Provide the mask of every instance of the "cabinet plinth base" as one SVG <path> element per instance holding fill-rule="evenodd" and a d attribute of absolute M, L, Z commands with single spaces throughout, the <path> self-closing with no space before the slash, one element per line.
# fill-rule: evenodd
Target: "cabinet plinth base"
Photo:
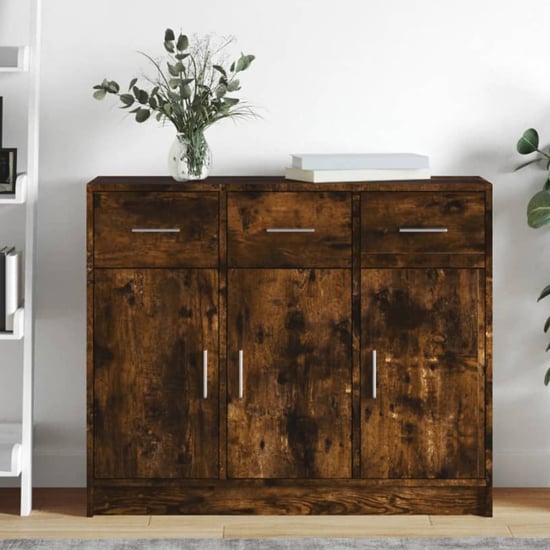
<path fill-rule="evenodd" d="M 136 486 L 95 486 L 88 511 L 89 515 L 99 514 L 176 515 L 180 514 L 199 515 L 234 515 L 239 514 L 262 515 L 284 514 L 305 515 L 420 514 L 429 515 L 472 514 L 491 517 L 492 513 L 491 487 L 481 486 L 389 486 L 377 487 L 360 480 L 330 485 L 316 482 L 287 485 L 259 484 L 255 481 L 217 481 L 174 485 Z"/>

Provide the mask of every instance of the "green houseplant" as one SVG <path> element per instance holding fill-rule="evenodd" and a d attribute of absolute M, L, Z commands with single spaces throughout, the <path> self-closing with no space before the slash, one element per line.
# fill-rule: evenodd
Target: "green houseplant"
<path fill-rule="evenodd" d="M 234 39 L 215 39 L 210 36 L 198 37 L 191 43 L 186 35 L 180 33 L 177 37 L 172 29 L 166 29 L 164 36 L 164 48 L 168 57 L 164 64 L 141 52 L 150 62 L 155 70 L 155 77 L 145 77 L 148 87 L 138 85 L 138 77 L 130 81 L 127 92 L 122 92 L 117 81 L 106 79 L 94 86 L 93 97 L 101 101 L 107 94 L 118 96 L 122 109 L 129 109 L 139 124 L 155 115 L 157 121 L 172 123 L 176 130 L 176 138 L 169 152 L 169 172 L 177 181 L 198 180 L 207 177 L 211 161 L 210 150 L 204 136 L 204 131 L 213 124 L 221 119 L 254 116 L 253 109 L 232 95 L 240 89 L 239 74 L 247 69 L 256 57 L 243 54 L 227 66 L 224 53 Z"/>
<path fill-rule="evenodd" d="M 520 165 L 517 169 L 536 163 L 543 164 L 546 170 L 545 180 L 542 189 L 533 195 L 529 201 L 527 207 L 527 220 L 529 227 L 538 228 L 550 225 L 550 151 L 539 148 L 539 136 L 536 129 L 531 128 L 526 130 L 518 141 L 516 148 L 519 153 L 525 155 L 534 153 L 538 153 L 536 157 Z M 547 285 L 542 291 L 537 302 L 550 295 L 550 285 Z M 547 386 L 550 381 L 550 368 L 548 368 L 545 375 L 544 382 Z M 544 332 L 548 333 L 550 326 L 550 318 L 549 316 L 544 325 Z M 550 350 L 550 342 L 546 348 L 546 351 Z"/>

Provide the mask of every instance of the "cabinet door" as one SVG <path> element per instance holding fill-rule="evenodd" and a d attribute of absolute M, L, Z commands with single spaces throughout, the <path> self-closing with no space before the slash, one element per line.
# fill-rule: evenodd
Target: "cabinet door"
<path fill-rule="evenodd" d="M 338 478 L 351 477 L 351 271 L 344 269 L 271 270 L 259 269 L 234 269 L 229 271 L 228 288 L 228 477 L 235 478 Z"/>
<path fill-rule="evenodd" d="M 362 476 L 368 478 L 483 478 L 484 400 L 484 299 L 483 272 L 475 269 L 373 269 L 362 271 Z"/>
<path fill-rule="evenodd" d="M 94 308 L 94 468 L 96 478 L 215 478 L 218 470 L 218 284 L 216 271 L 193 269 L 97 269 L 95 273 Z"/>

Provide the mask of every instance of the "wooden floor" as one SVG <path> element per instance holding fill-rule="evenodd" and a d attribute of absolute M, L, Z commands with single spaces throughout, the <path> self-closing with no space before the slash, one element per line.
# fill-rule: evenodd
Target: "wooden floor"
<path fill-rule="evenodd" d="M 0 538 L 113 538 L 206 537 L 210 538 L 319 537 L 446 537 L 550 537 L 550 489 L 494 489 L 494 518 L 470 516 L 105 516 L 85 517 L 85 489 L 34 489 L 34 512 L 28 517 L 18 517 L 19 489 L 0 489 Z"/>

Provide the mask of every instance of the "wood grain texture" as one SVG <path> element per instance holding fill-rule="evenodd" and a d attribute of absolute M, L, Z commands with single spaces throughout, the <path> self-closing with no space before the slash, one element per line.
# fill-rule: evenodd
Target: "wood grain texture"
<path fill-rule="evenodd" d="M 228 478 L 345 478 L 351 476 L 351 398 L 352 364 L 351 309 L 351 270 L 264 270 L 229 270 L 228 285 Z M 244 397 L 238 398 L 238 350 L 244 350 Z"/>
<path fill-rule="evenodd" d="M 427 191 L 431 192 L 464 191 L 480 192 L 490 188 L 491 184 L 482 178 L 475 176 L 435 176 L 427 180 L 421 180 L 409 181 L 405 180 L 387 181 L 352 182 L 312 183 L 287 180 L 282 176 L 213 176 L 199 182 L 184 182 L 185 190 L 190 192 L 225 191 L 293 192 L 300 191 L 319 192 L 320 188 L 324 190 L 342 192 L 383 191 Z M 167 176 L 100 176 L 88 183 L 88 189 L 95 192 L 105 191 L 160 192 L 171 192 L 178 193 L 182 192 L 182 184 Z"/>
<path fill-rule="evenodd" d="M 483 478 L 483 446 L 479 435 L 483 432 L 484 413 L 480 397 L 483 391 L 483 367 L 479 355 L 479 328 L 484 322 L 483 313 L 479 311 L 478 304 L 483 302 L 483 283 L 479 270 L 394 269 L 390 270 L 362 270 L 363 317 L 362 322 L 363 384 L 362 471 L 363 477 L 384 478 Z M 372 398 L 371 353 L 373 349 L 377 351 L 377 397 Z"/>
<path fill-rule="evenodd" d="M 485 388 L 484 401 L 485 423 L 485 437 L 484 441 L 485 453 L 485 473 L 487 484 L 492 487 L 493 471 L 493 295 L 492 291 L 493 279 L 492 221 L 492 188 L 488 187 L 485 192 L 485 202 L 486 208 L 485 219 L 486 241 L 486 253 L 484 291 L 485 321 L 484 325 L 485 347 L 484 365 L 485 369 Z M 492 501 L 488 501 L 487 516 L 491 511 Z"/>
<path fill-rule="evenodd" d="M 95 242 L 94 253 L 95 267 L 218 267 L 218 193 L 147 193 L 124 192 L 122 193 L 95 193 L 94 198 L 94 236 Z M 178 229 L 180 233 L 133 233 L 132 228 L 161 229 Z"/>
<path fill-rule="evenodd" d="M 190 486 L 150 488 L 97 487 L 94 514 L 225 514 L 295 514 L 306 515 L 315 514 L 324 515 L 347 514 L 483 514 L 485 501 L 491 496 L 485 487 L 412 487 L 364 488 L 358 480 L 355 484 L 341 485 L 337 483 L 311 486 L 304 482 L 288 486 L 274 484 L 259 486 L 252 484 L 228 480 L 201 487 Z"/>
<path fill-rule="evenodd" d="M 216 270 L 122 270 L 96 270 L 94 305 L 94 458 L 96 478 L 187 478 L 209 478 L 218 476 L 218 288 Z M 208 399 L 203 399 L 203 350 L 208 350 Z"/>
<path fill-rule="evenodd" d="M 484 194 L 480 192 L 451 192 L 430 193 L 425 191 L 413 192 L 399 192 L 390 191 L 362 193 L 362 255 L 364 259 L 370 254 L 405 254 L 418 255 L 427 254 L 431 256 L 439 254 L 475 254 L 482 256 L 485 252 L 485 229 L 484 225 L 485 205 Z M 436 233 L 399 233 L 400 228 L 446 228 L 448 232 Z"/>
<path fill-rule="evenodd" d="M 88 185 L 88 513 L 221 514 L 405 514 L 414 513 L 491 515 L 492 444 L 491 297 L 491 185 L 480 178 L 433 178 L 427 181 L 312 184 L 275 177 L 215 177 L 183 186 L 166 177 L 98 178 Z M 388 222 L 402 217 L 392 209 L 404 198 L 411 225 L 451 217 L 452 240 L 427 246 L 424 234 L 395 250 L 369 248 L 372 244 L 388 242 Z M 170 235 L 164 240 L 113 242 L 133 224 L 177 223 L 183 228 L 181 241 Z M 402 378 L 379 373 L 379 398 L 373 410 L 369 397 L 371 334 L 378 349 L 391 344 L 390 356 L 379 354 L 379 359 L 405 373 Z M 262 242 L 267 224 L 315 226 L 317 242 L 308 233 Z M 202 371 L 195 372 L 207 340 L 210 360 L 209 403 L 189 397 L 186 391 L 201 393 Z M 245 399 L 237 399 L 237 350 L 244 349 Z M 385 206 L 372 208 L 373 197 L 386 196 Z M 372 241 L 371 224 L 381 229 Z"/>
<path fill-rule="evenodd" d="M 87 449 L 86 466 L 87 487 L 89 488 L 87 494 L 87 509 L 91 511 L 93 504 L 93 487 L 94 471 L 93 456 L 94 434 L 93 430 L 94 422 L 94 416 L 93 405 L 94 401 L 93 384 L 94 371 L 93 356 L 94 296 L 94 265 L 93 261 L 94 245 L 94 219 L 93 194 L 88 186 L 86 197 L 86 207 L 87 211 L 86 226 L 86 254 L 87 258 L 86 271 L 86 313 L 87 317 L 86 338 L 86 442 Z"/>
<path fill-rule="evenodd" d="M 351 195 L 347 193 L 326 192 L 278 193 L 241 192 L 228 194 L 228 267 L 351 267 Z M 310 233 L 270 233 L 265 230 L 270 228 L 307 228 L 315 230 Z"/>

